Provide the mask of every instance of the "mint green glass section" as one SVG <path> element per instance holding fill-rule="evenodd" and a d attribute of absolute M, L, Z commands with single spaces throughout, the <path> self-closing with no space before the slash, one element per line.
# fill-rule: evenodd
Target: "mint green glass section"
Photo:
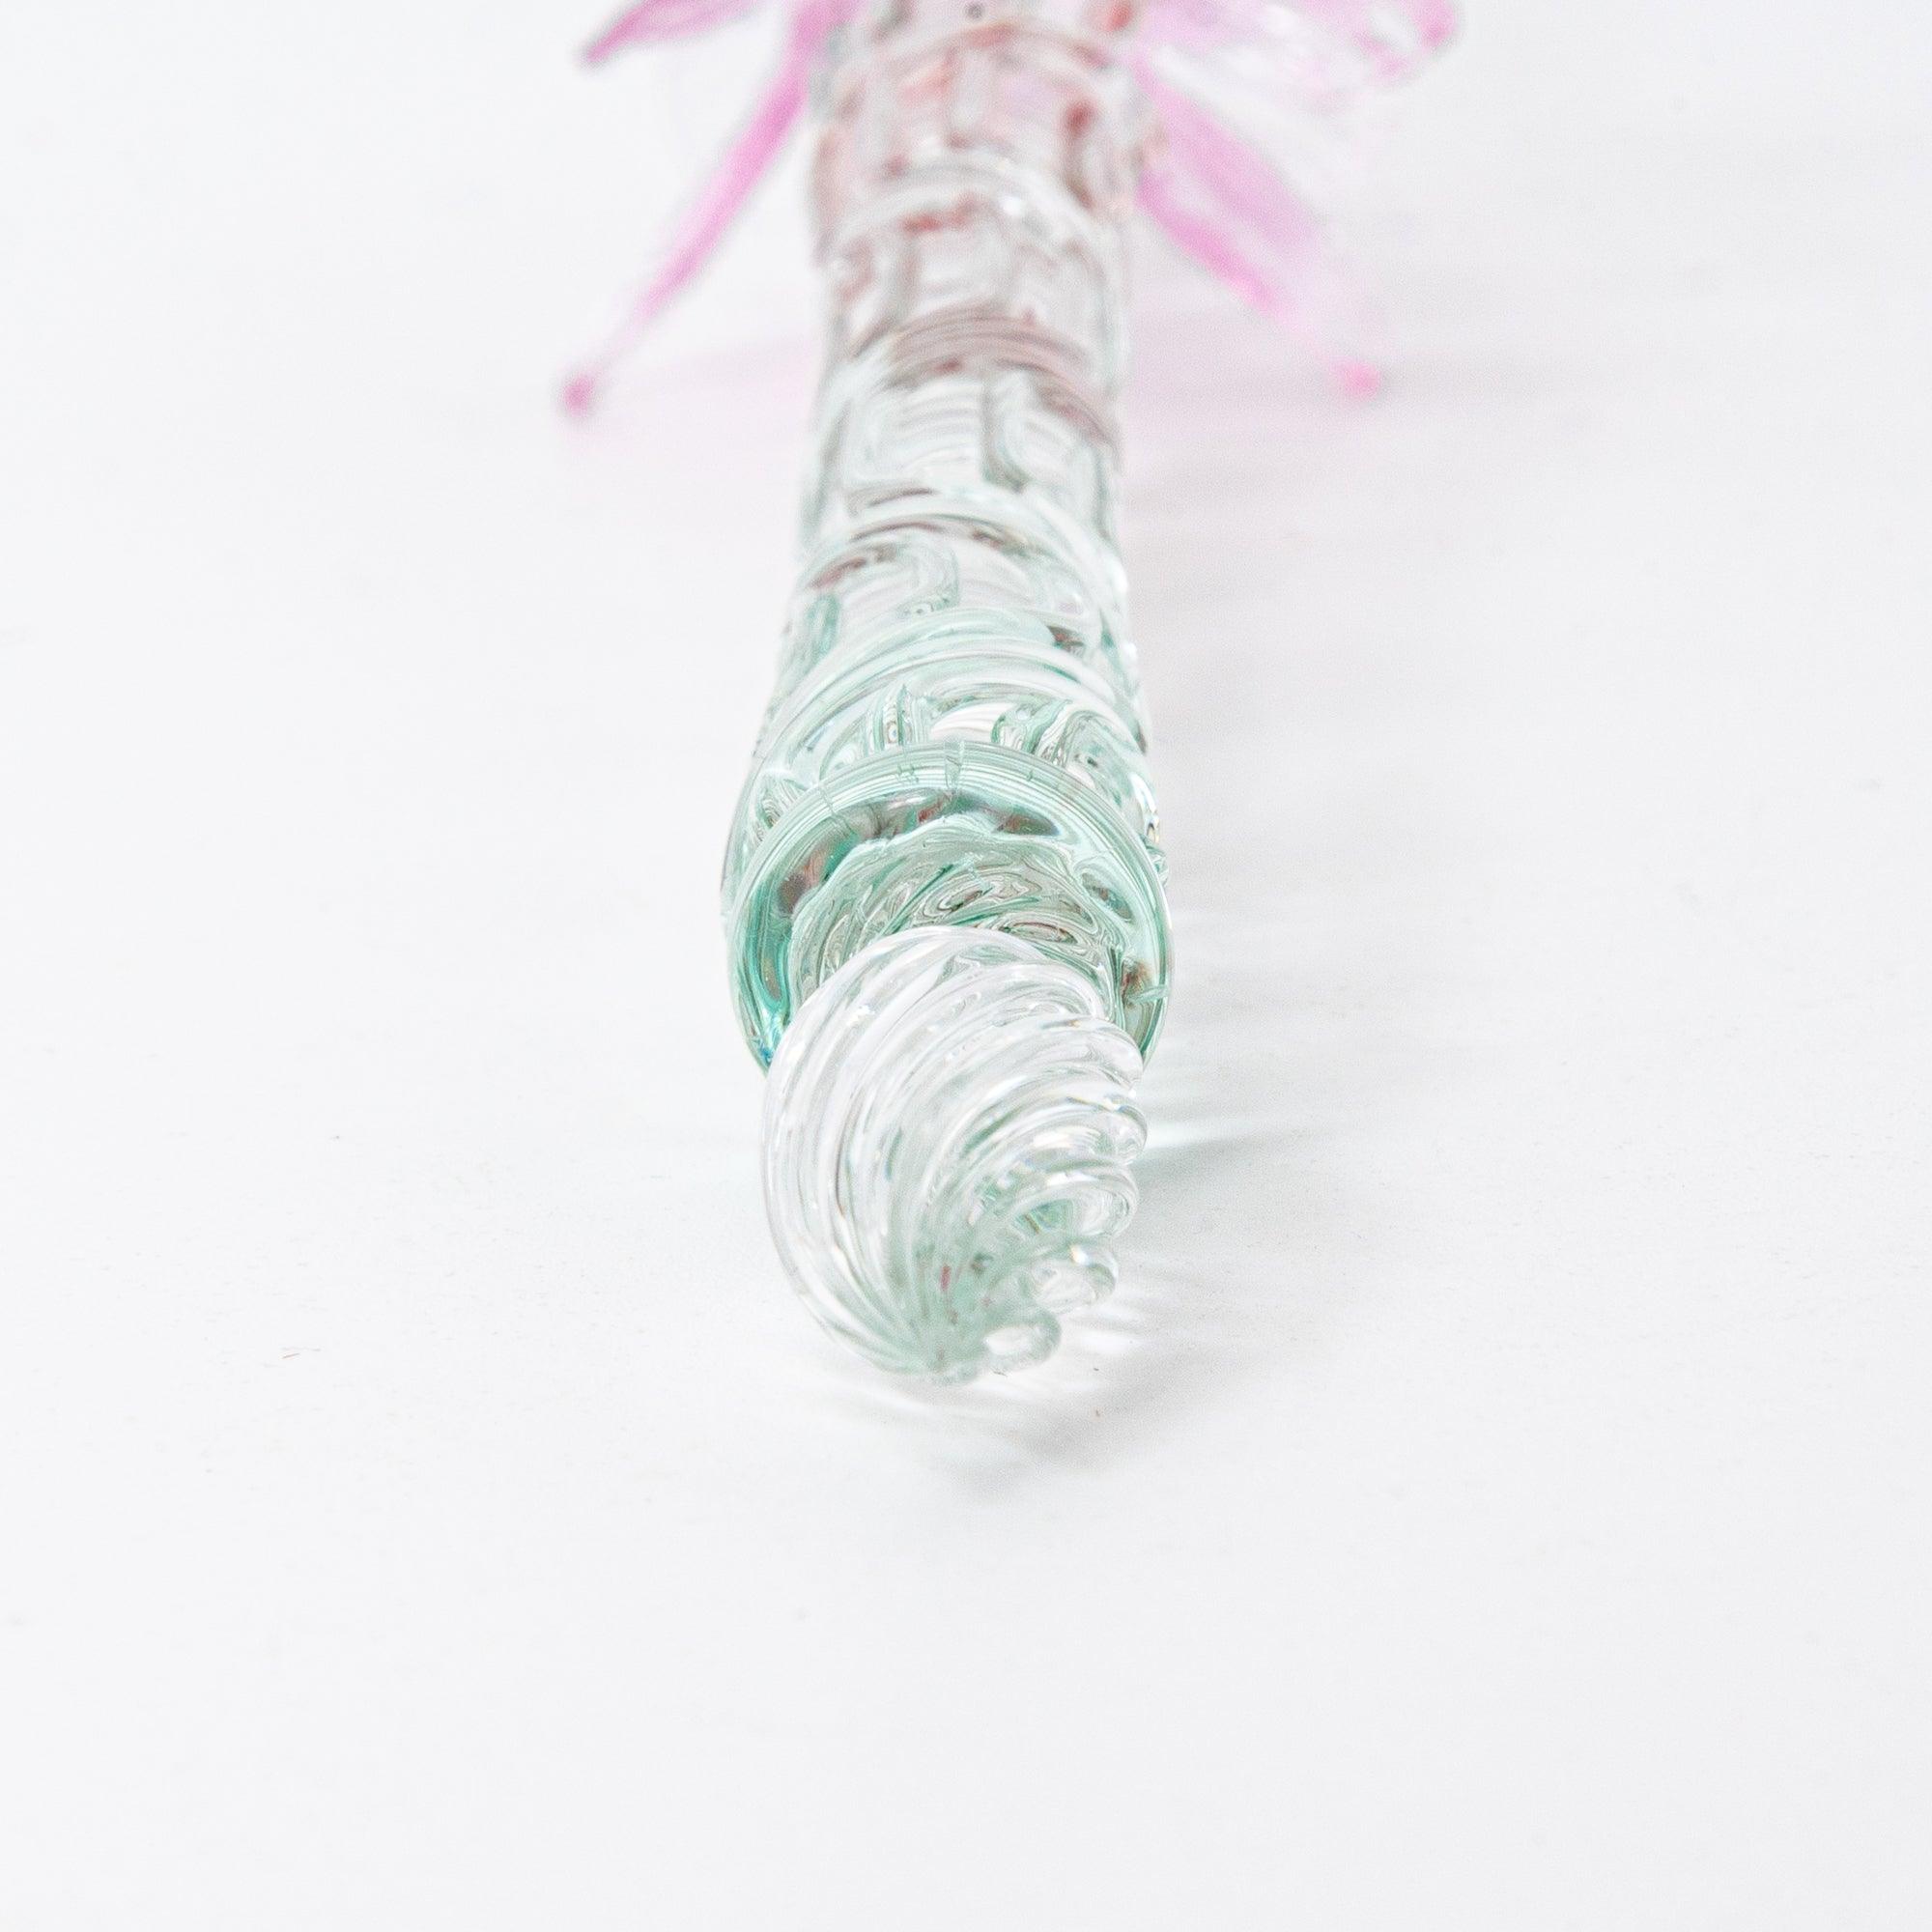
<path fill-rule="evenodd" d="M 1121 372 L 1122 230 L 1132 200 L 1138 107 L 1106 40 L 1068 9 L 915 0 L 869 16 L 844 36 L 821 83 L 813 209 L 833 313 L 805 511 L 807 563 L 788 625 L 778 683 L 737 814 L 724 880 L 737 1000 L 748 1041 L 768 1062 L 798 1006 L 862 946 L 887 932 L 926 924 L 987 926 L 1023 936 L 1090 978 L 1117 1022 L 1145 1052 L 1158 1030 L 1169 975 L 1155 813 L 1114 525 L 1120 475 L 1114 405 Z"/>

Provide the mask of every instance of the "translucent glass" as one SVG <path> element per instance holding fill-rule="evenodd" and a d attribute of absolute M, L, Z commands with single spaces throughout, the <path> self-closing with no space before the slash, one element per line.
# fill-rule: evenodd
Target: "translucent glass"
<path fill-rule="evenodd" d="M 724 884 L 738 1005 L 752 1048 L 775 1068 L 767 1114 L 767 1190 L 779 1248 L 810 1306 L 884 1366 L 953 1379 L 1044 1354 L 1065 1308 L 1112 1283 L 1111 1240 L 1133 1207 L 1125 1169 L 1142 1137 L 1126 1094 L 1158 1031 L 1169 981 L 1169 934 L 1139 689 L 1115 539 L 1122 246 L 1139 143 L 1138 104 L 1107 34 L 1052 6 L 913 0 L 869 14 L 838 40 L 820 81 L 813 199 L 832 318 L 805 515 L 806 558 L 776 686 L 734 826 Z"/>

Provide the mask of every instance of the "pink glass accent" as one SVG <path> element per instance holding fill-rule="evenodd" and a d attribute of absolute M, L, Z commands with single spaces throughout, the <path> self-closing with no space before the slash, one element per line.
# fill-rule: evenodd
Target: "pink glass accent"
<path fill-rule="evenodd" d="M 708 30 L 745 15 L 755 8 L 759 0 L 641 0 L 610 22 L 582 50 L 585 64 L 599 65 L 628 45 L 653 43 Z"/>
<path fill-rule="evenodd" d="M 662 251 L 656 269 L 632 300 L 620 325 L 563 385 L 563 404 L 574 413 L 583 414 L 593 406 L 600 384 L 677 294 L 703 267 L 781 148 L 803 108 L 812 69 L 829 35 L 852 12 L 853 0 L 810 0 L 795 10 L 781 67 Z M 586 49 L 585 60 L 597 64 L 624 46 L 702 30 L 747 13 L 755 0 L 644 0 L 609 26 Z"/>
<path fill-rule="evenodd" d="M 1262 38 L 1270 13 L 1293 12 L 1365 60 L 1379 79 L 1396 80 L 1407 76 L 1454 34 L 1457 15 L 1449 0 L 1150 0 L 1143 12 L 1141 32 L 1144 40 L 1197 50 L 1233 45 Z"/>
<path fill-rule="evenodd" d="M 1129 61 L 1159 129 L 1149 148 L 1139 186 L 1139 203 L 1179 247 L 1306 344 L 1349 394 L 1370 395 L 1381 384 L 1378 366 L 1346 349 L 1352 299 L 1349 281 L 1330 252 L 1317 213 L 1258 149 L 1155 67 L 1164 46 L 1198 56 L 1254 42 L 1265 34 L 1268 15 L 1291 11 L 1355 55 L 1377 81 L 1406 78 L 1452 35 L 1457 20 L 1450 0 L 1148 0 L 1136 27 Z M 604 380 L 713 254 L 801 116 L 814 68 L 830 36 L 856 12 L 861 0 L 805 0 L 794 8 L 780 67 L 666 243 L 616 328 L 562 386 L 563 405 L 580 415 L 591 409 Z M 705 31 L 753 12 L 761 0 L 641 0 L 605 27 L 585 48 L 584 60 L 597 66 L 627 46 L 651 44 Z"/>
<path fill-rule="evenodd" d="M 1156 77 L 1144 54 L 1133 62 L 1144 95 L 1160 116 L 1163 137 L 1144 163 L 1139 185 L 1139 203 L 1180 248 L 1209 270 L 1251 305 L 1285 326 L 1313 352 L 1348 394 L 1370 395 L 1380 385 L 1380 372 L 1373 363 L 1331 347 L 1343 334 L 1351 291 L 1328 249 L 1317 213 L 1259 154 L 1185 95 Z"/>

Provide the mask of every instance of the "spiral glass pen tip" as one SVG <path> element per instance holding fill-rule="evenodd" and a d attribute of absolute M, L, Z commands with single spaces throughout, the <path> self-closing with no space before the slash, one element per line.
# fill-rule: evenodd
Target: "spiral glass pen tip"
<path fill-rule="evenodd" d="M 1146 1128 L 1131 1097 L 1169 995 L 1170 931 L 1142 699 L 1116 536 L 1126 231 L 1136 203 L 1258 305 L 1321 336 L 1319 227 L 1282 178 L 1165 71 L 1293 18 L 1374 62 L 1388 15 L 1407 16 L 1420 44 L 1447 18 L 1435 0 L 1373 9 L 1342 0 L 1168 0 L 1149 10 L 1110 0 L 817 0 L 793 13 L 780 72 L 607 351 L 573 380 L 573 407 L 586 408 L 609 362 L 696 269 L 809 102 L 812 133 L 811 200 L 830 323 L 804 507 L 803 560 L 776 682 L 730 837 L 723 885 L 736 1004 L 749 1044 L 770 1070 L 764 1123 L 764 1190 L 779 1255 L 807 1304 L 830 1330 L 885 1369 L 950 1382 L 1039 1361 L 1057 1344 L 1062 1316 L 1110 1290 Z M 648 0 L 599 37 L 594 55 L 740 13 L 742 0 Z M 1372 387 L 1369 365 L 1338 349 L 1325 356 L 1347 387 Z"/>

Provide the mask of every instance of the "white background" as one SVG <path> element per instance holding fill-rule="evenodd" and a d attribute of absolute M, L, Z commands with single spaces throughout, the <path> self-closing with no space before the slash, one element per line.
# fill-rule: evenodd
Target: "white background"
<path fill-rule="evenodd" d="M 814 349 L 795 164 L 593 426 L 564 424 L 550 398 L 766 51 L 760 31 L 590 78 L 569 57 L 597 17 L 535 1 L 85 7 L 13 0 L 0 32 L 0 1918 L 8 1932 L 690 1928 L 1918 1928 L 1927 1925 L 1926 815 L 1929 31 L 1916 6 L 1488 4 L 1439 71 L 1400 99 L 1350 227 L 1387 315 L 1388 394 L 1351 406 L 1192 270 L 1144 250 L 1129 531 L 1181 952 L 1126 1289 L 1042 1374 L 935 1401 L 848 1365 L 791 1302 L 768 1252 L 754 1177 L 759 1081 L 728 1015 L 713 894 L 726 818 L 772 666 Z"/>

